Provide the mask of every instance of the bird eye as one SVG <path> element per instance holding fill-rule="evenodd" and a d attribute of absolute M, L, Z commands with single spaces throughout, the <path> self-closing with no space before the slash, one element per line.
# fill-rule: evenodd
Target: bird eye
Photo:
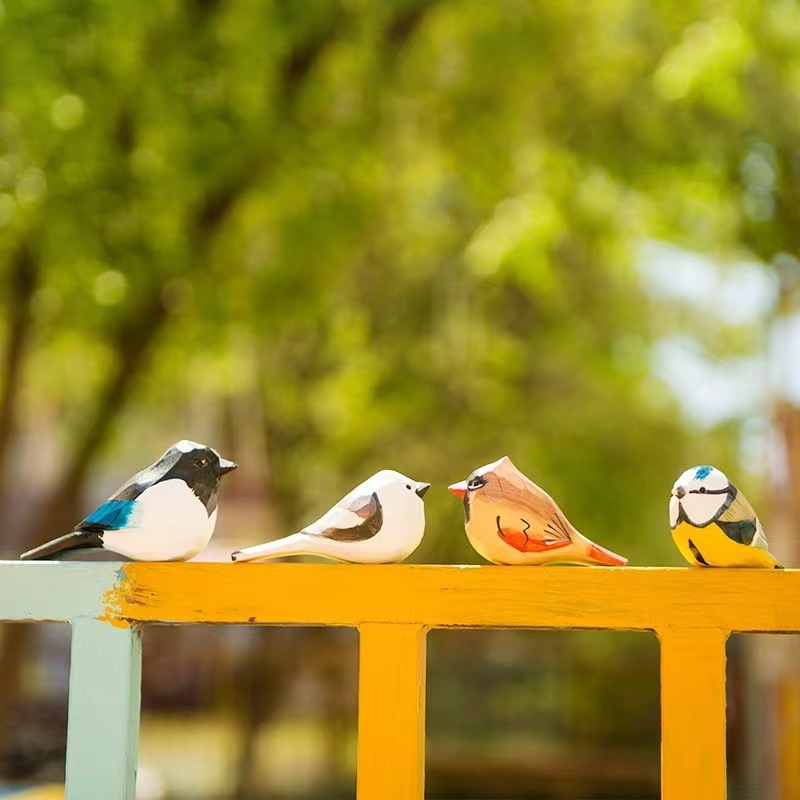
<path fill-rule="evenodd" d="M 469 480 L 467 487 L 470 490 L 474 490 L 479 488 L 483 486 L 486 482 L 483 478 L 477 476 Z"/>
<path fill-rule="evenodd" d="M 412 487 L 409 485 L 408 485 L 405 487 L 409 490 L 411 490 Z"/>
<path fill-rule="evenodd" d="M 195 460 L 195 464 L 198 468 L 202 468 L 206 466 L 209 463 L 208 458 L 203 457 Z"/>
<path fill-rule="evenodd" d="M 705 494 L 707 491 L 706 487 L 705 486 L 701 486 L 699 489 L 699 493 L 701 493 Z"/>

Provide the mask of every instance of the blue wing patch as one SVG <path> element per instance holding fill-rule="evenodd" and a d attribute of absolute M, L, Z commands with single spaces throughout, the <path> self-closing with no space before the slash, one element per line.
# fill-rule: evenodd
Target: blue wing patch
<path fill-rule="evenodd" d="M 100 506 L 90 515 L 84 521 L 83 526 L 88 527 L 96 526 L 108 530 L 118 530 L 124 528 L 136 505 L 136 500 L 111 500 L 104 503 Z"/>
<path fill-rule="evenodd" d="M 713 467 L 709 465 L 705 465 L 697 468 L 695 475 L 695 479 L 701 480 L 707 477 L 712 471 Z"/>

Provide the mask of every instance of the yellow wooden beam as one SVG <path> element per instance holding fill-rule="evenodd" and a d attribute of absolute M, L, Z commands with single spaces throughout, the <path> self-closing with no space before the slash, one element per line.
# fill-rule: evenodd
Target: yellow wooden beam
<path fill-rule="evenodd" d="M 726 800 L 726 631 L 699 629 L 665 629 L 658 632 L 661 648 L 662 782 L 662 800 L 687 800 L 694 798 L 705 800 Z"/>
<path fill-rule="evenodd" d="M 131 563 L 123 566 L 121 583 L 106 596 L 107 617 L 141 622 L 294 624 L 357 626 L 365 622 L 385 622 L 443 627 L 597 628 L 651 630 L 672 627 L 713 628 L 729 631 L 800 632 L 800 572 L 789 570 L 546 567 L 363 565 L 281 563 L 277 564 L 175 564 Z"/>
<path fill-rule="evenodd" d="M 357 800 L 424 800 L 425 709 L 425 683 L 426 665 L 425 628 L 420 625 L 369 623 L 360 626 L 359 718 L 357 788 Z"/>

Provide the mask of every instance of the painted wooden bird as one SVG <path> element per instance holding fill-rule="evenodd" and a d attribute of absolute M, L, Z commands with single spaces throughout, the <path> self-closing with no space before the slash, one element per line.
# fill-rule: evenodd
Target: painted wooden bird
<path fill-rule="evenodd" d="M 221 457 L 215 450 L 192 441 L 183 440 L 170 447 L 153 465 L 136 474 L 105 502 L 76 526 L 72 532 L 21 555 L 22 560 L 49 560 L 77 550 L 90 549 L 106 549 L 137 561 L 180 561 L 192 558 L 204 549 L 212 536 L 216 524 L 219 483 L 222 476 L 235 469 L 237 465 Z"/>
<path fill-rule="evenodd" d="M 672 488 L 669 506 L 670 522 L 673 538 L 682 555 L 691 565 L 711 567 L 756 567 L 782 569 L 781 564 L 770 554 L 761 523 L 750 503 L 719 469 L 709 465 L 689 468 L 678 478 Z"/>
<path fill-rule="evenodd" d="M 403 561 L 419 546 L 424 533 L 425 523 L 423 497 L 431 485 L 415 481 L 395 471 L 383 470 L 372 476 L 353 490 L 316 521 L 299 532 L 280 539 L 234 552 L 230 555 L 234 562 L 302 555 L 316 555 L 340 561 L 356 563 L 391 563 Z"/>
<path fill-rule="evenodd" d="M 514 565 L 560 563 L 617 566 L 625 566 L 628 560 L 595 544 L 577 531 L 550 496 L 518 470 L 507 456 L 472 472 L 467 480 L 450 486 L 450 491 L 463 500 L 467 536 L 478 553 L 493 563 Z"/>

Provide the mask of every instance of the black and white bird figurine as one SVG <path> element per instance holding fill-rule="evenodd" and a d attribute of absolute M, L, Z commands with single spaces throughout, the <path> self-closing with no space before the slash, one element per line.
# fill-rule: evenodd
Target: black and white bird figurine
<path fill-rule="evenodd" d="M 278 540 L 237 551 L 231 554 L 232 561 L 247 561 L 299 555 L 317 555 L 340 561 L 356 563 L 393 563 L 403 561 L 417 548 L 423 538 L 425 523 L 423 497 L 431 484 L 415 481 L 396 471 L 384 470 L 372 476 L 349 493 L 317 521 L 298 532 Z"/>
<path fill-rule="evenodd" d="M 191 559 L 206 547 L 214 531 L 217 515 L 219 484 L 221 477 L 238 466 L 223 458 L 213 448 L 183 439 L 171 447 L 151 466 L 136 474 L 113 495 L 67 534 L 21 555 L 22 560 L 49 560 L 77 550 L 88 549 L 105 549 L 137 561 L 181 561 Z"/>

